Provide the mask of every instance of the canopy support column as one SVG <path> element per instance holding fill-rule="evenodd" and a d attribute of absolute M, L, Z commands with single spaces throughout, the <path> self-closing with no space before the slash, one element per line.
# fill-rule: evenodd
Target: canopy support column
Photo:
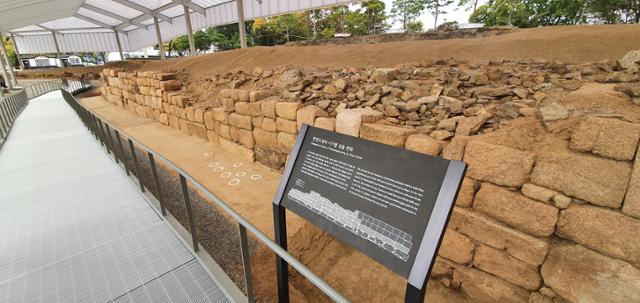
<path fill-rule="evenodd" d="M 25 69 L 24 64 L 22 61 L 20 53 L 15 40 L 15 36 L 12 34 L 11 33 L 10 37 L 13 44 L 14 48 L 21 71 Z"/>
<path fill-rule="evenodd" d="M 120 56 L 122 61 L 125 61 L 125 57 L 124 57 L 122 49 L 121 42 L 118 31 L 115 28 L 113 29 L 117 45 L 119 53 Z"/>
<path fill-rule="evenodd" d="M 157 42 L 159 46 L 159 48 L 161 60 L 165 60 L 166 59 L 163 44 L 158 18 L 155 16 L 154 15 L 153 19 L 155 27 L 156 34 L 157 38 Z"/>
<path fill-rule="evenodd" d="M 246 35 L 245 22 L 244 9 L 243 0 L 236 0 L 237 5 L 238 15 L 239 31 L 241 48 L 246 48 L 247 46 Z"/>
<path fill-rule="evenodd" d="M 60 62 L 60 67 L 64 67 L 62 56 L 58 42 L 57 36 L 55 31 L 51 31 L 52 37 L 53 37 L 53 41 L 55 46 L 58 58 Z"/>
<path fill-rule="evenodd" d="M 6 67 L 9 71 L 9 75 L 13 84 L 13 86 L 18 86 L 17 78 L 9 60 L 8 53 L 4 44 L 4 41 L 0 32 L 0 44 L 2 55 L 3 60 L 6 62 Z M 5 81 L 9 83 L 9 79 L 5 78 Z"/>
<path fill-rule="evenodd" d="M 190 50 L 190 54 L 191 56 L 195 56 L 196 55 L 195 44 L 194 40 L 192 27 L 190 15 L 189 8 L 187 5 L 187 0 L 185 0 L 183 4 L 186 27 Z"/>
<path fill-rule="evenodd" d="M 6 85 L 10 90 L 13 89 L 13 85 L 8 76 L 6 67 L 4 63 L 4 56 L 0 56 L 0 68 L 2 75 L 3 78 Z"/>

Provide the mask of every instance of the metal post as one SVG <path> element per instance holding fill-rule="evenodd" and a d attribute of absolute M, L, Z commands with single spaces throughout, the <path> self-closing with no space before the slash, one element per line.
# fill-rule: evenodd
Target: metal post
<path fill-rule="evenodd" d="M 119 163 L 118 154 L 116 150 L 115 145 L 113 141 L 113 137 L 112 137 L 110 128 L 108 124 L 106 123 L 105 122 L 105 126 L 107 133 L 107 137 L 108 141 L 111 146 L 115 160 L 116 164 L 118 164 Z"/>
<path fill-rule="evenodd" d="M 157 42 L 159 46 L 159 48 L 161 60 L 165 60 L 166 59 L 164 50 L 162 38 L 160 30 L 159 22 L 157 17 L 155 16 L 154 15 L 153 19 L 155 27 Z"/>
<path fill-rule="evenodd" d="M 62 56 L 58 42 L 57 36 L 55 31 L 51 31 L 54 43 L 59 61 L 60 61 L 60 67 L 64 67 Z"/>
<path fill-rule="evenodd" d="M 5 130 L 8 136 L 8 133 L 10 125 L 6 117 L 6 114 L 2 108 L 1 106 L 0 109 L 0 119 Z"/>
<path fill-rule="evenodd" d="M 275 242 L 286 251 L 288 246 L 287 244 L 286 215 L 285 208 L 280 205 L 273 204 L 273 211 L 275 235 Z M 276 255 L 276 267 L 278 291 L 278 303 L 289 303 L 288 271 L 288 263 L 278 255 Z"/>
<path fill-rule="evenodd" d="M 92 115 L 95 127 L 98 132 L 98 137 L 101 145 L 104 146 L 105 146 L 104 140 L 103 137 L 102 128 L 101 128 L 99 123 L 98 120 L 95 115 Z"/>
<path fill-rule="evenodd" d="M 237 7 L 238 13 L 238 19 L 239 31 L 241 48 L 245 48 L 247 47 L 246 34 L 245 24 L 244 9 L 243 0 L 236 0 Z"/>
<path fill-rule="evenodd" d="M 120 56 L 122 61 L 126 61 L 125 60 L 122 49 L 121 42 L 118 31 L 114 27 L 113 29 L 117 45 Z"/>
<path fill-rule="evenodd" d="M 125 160 L 123 147 L 122 144 L 120 137 L 119 131 L 118 130 L 114 130 L 115 136 L 118 146 L 122 158 L 122 162 L 124 166 L 126 174 L 128 177 L 130 175 L 129 170 L 127 165 L 127 161 Z"/>
<path fill-rule="evenodd" d="M 254 298 L 252 280 L 250 261 L 250 256 L 247 237 L 247 232 L 245 227 L 241 224 L 239 224 L 239 231 L 241 251 L 242 257 L 246 288 L 247 292 L 247 297 L 248 303 L 254 303 Z"/>
<path fill-rule="evenodd" d="M 190 232 L 192 237 L 193 248 L 196 253 L 199 249 L 198 241 L 197 240 L 196 229 L 193 217 L 191 204 L 185 177 L 180 173 L 180 179 L 182 191 L 186 208 L 189 225 Z"/>
<path fill-rule="evenodd" d="M 131 139 L 128 139 L 128 142 L 132 157 L 134 165 L 134 170 L 135 168 L 134 174 L 138 179 L 141 192 L 145 192 L 142 177 L 140 173 L 139 165 L 138 163 L 136 154 L 133 142 Z"/>
<path fill-rule="evenodd" d="M 194 40 L 192 27 L 190 15 L 189 8 L 185 3 L 189 0 L 185 0 L 183 4 L 184 14 L 185 18 L 186 28 L 189 44 L 190 50 L 190 56 L 194 56 L 196 55 L 195 42 Z"/>
<path fill-rule="evenodd" d="M 157 172 L 156 166 L 153 154 L 151 152 L 147 152 L 148 157 L 150 164 L 151 169 L 154 182 L 156 198 L 157 198 L 160 204 L 161 208 L 161 212 L 163 216 L 166 216 L 166 210 L 163 198 L 162 197 L 162 190 L 160 186 L 159 178 Z"/>
<path fill-rule="evenodd" d="M 11 91 L 13 89 L 13 85 L 9 78 L 9 76 L 7 73 L 7 71 L 4 62 L 4 60 L 1 55 L 0 58 L 0 67 L 2 74 L 3 79 L 4 79 L 7 86 Z"/>
<path fill-rule="evenodd" d="M 15 40 L 15 36 L 14 35 L 10 33 L 10 37 L 15 51 L 18 62 L 19 62 L 20 70 L 25 70 L 23 61 L 22 63 L 21 55 L 18 48 L 17 44 Z"/>
<path fill-rule="evenodd" d="M 2 43 L 0 43 L 0 47 L 2 51 L 4 60 L 6 61 L 7 67 L 8 67 L 10 76 L 13 82 L 14 86 L 18 87 L 18 83 L 17 78 L 15 72 L 12 67 L 8 55 L 8 53 L 4 44 L 4 39 L 0 33 L 0 39 Z"/>
<path fill-rule="evenodd" d="M 111 152 L 109 144 L 107 140 L 106 133 L 103 126 L 102 122 L 99 118 L 97 121 L 103 138 L 104 146 L 106 147 L 108 154 L 111 154 Z"/>

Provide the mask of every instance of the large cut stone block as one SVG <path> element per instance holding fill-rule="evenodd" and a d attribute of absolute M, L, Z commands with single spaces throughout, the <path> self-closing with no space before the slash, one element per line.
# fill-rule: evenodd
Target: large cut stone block
<path fill-rule="evenodd" d="M 469 263 L 473 259 L 473 255 L 475 246 L 473 242 L 468 238 L 452 229 L 448 229 L 445 234 L 444 238 L 438 253 L 441 256 L 460 264 L 465 264 Z"/>
<path fill-rule="evenodd" d="M 640 270 L 625 262 L 607 257 L 579 245 L 564 242 L 562 243 L 554 243 L 546 260 L 541 269 L 542 276 L 546 285 L 552 288 L 556 293 L 572 302 L 596 303 L 619 302 L 637 302 L 640 297 Z"/>
<path fill-rule="evenodd" d="M 640 218 L 640 149 L 636 155 L 627 191 L 622 209 L 622 212 L 628 215 Z"/>
<path fill-rule="evenodd" d="M 627 187 L 631 171 L 631 163 L 617 161 L 579 153 L 554 151 L 539 155 L 531 176 L 531 182 L 549 188 L 562 192 L 567 195 L 598 205 L 616 208 L 621 206 Z"/>
<path fill-rule="evenodd" d="M 416 132 L 416 130 L 412 128 L 406 128 L 400 127 L 381 124 L 366 123 L 361 126 L 360 132 L 360 137 L 369 140 L 379 142 L 385 144 L 399 147 L 403 147 L 405 141 L 407 137 L 411 134 Z"/>
<path fill-rule="evenodd" d="M 269 132 L 263 130 L 258 128 L 256 128 L 253 132 L 254 139 L 256 145 L 273 150 L 277 150 L 278 146 L 277 133 Z"/>
<path fill-rule="evenodd" d="M 599 252 L 630 262 L 636 265 L 640 265 L 640 220 L 603 208 L 586 205 L 574 205 L 561 212 L 556 232 L 559 236 L 581 244 Z"/>
<path fill-rule="evenodd" d="M 243 115 L 236 113 L 231 113 L 229 116 L 229 123 L 230 125 L 249 130 L 252 130 L 252 121 L 251 116 Z"/>
<path fill-rule="evenodd" d="M 618 160 L 633 160 L 640 138 L 640 125 L 619 120 L 594 117 L 588 117 L 573 131 L 570 145 L 572 149 L 584 152 L 592 152 L 595 154 Z"/>
<path fill-rule="evenodd" d="M 473 302 L 489 303 L 490 302 L 521 303 L 528 303 L 529 291 L 488 273 L 469 267 L 457 266 L 453 273 L 453 282 L 459 285 L 462 292 L 468 297 L 473 298 Z"/>
<path fill-rule="evenodd" d="M 298 110 L 296 118 L 297 122 L 297 129 L 300 130 L 303 124 L 306 124 L 312 126 L 314 125 L 316 117 L 326 117 L 329 115 L 325 111 L 317 106 L 313 105 L 309 105 Z"/>
<path fill-rule="evenodd" d="M 537 267 L 521 261 L 509 255 L 506 252 L 482 245 L 477 248 L 473 262 L 474 266 L 482 270 L 493 274 L 519 286 L 531 290 L 537 290 L 540 286 L 541 278 Z"/>
<path fill-rule="evenodd" d="M 443 142 L 432 138 L 425 134 L 413 134 L 408 136 L 405 144 L 406 149 L 422 153 L 433 156 L 438 156 L 441 150 L 442 150 Z"/>
<path fill-rule="evenodd" d="M 485 143 L 476 140 L 472 140 L 466 145 L 464 159 L 468 166 L 468 176 L 478 180 L 487 181 L 499 185 L 520 187 L 526 181 L 534 163 L 534 154 L 530 152 L 526 152 L 507 147 Z"/>
<path fill-rule="evenodd" d="M 504 188 L 487 183 L 483 183 L 475 198 L 473 208 L 489 216 L 497 219 L 513 227 L 536 236 L 549 236 L 553 234 L 558 215 L 558 209 L 550 205 L 527 198 L 519 193 L 510 191 Z"/>
<path fill-rule="evenodd" d="M 298 109 L 302 106 L 302 104 L 295 102 L 277 102 L 275 105 L 275 111 L 278 117 L 281 117 L 290 120 L 296 120 L 297 113 Z"/>
<path fill-rule="evenodd" d="M 297 126 L 296 121 L 286 119 L 279 117 L 276 120 L 276 127 L 278 131 L 282 131 L 287 132 L 293 134 L 297 134 Z"/>
<path fill-rule="evenodd" d="M 491 218 L 470 209 L 455 207 L 449 224 L 450 228 L 453 228 L 475 240 L 495 248 L 503 250 L 516 258 L 532 265 L 541 265 L 547 253 L 549 245 L 547 241 L 532 236 L 514 229 L 508 227 Z"/>
<path fill-rule="evenodd" d="M 358 108 L 356 109 L 347 109 L 342 111 L 337 115 L 336 119 L 335 130 L 336 132 L 352 136 L 358 137 L 360 133 L 360 128 L 363 123 L 370 123 L 375 122 L 383 118 L 383 114 L 382 113 L 372 109 L 364 108 Z"/>

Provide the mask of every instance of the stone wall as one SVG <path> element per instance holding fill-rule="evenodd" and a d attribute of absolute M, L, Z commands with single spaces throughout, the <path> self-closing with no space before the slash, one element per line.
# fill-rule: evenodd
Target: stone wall
<path fill-rule="evenodd" d="M 127 73 L 106 69 L 103 73 L 103 94 L 111 102 L 138 114 L 211 142 L 251 160 L 255 159 L 276 169 L 282 168 L 302 123 L 435 156 L 465 161 L 469 166 L 432 277 L 450 288 L 458 290 L 473 302 L 632 302 L 640 298 L 640 154 L 638 148 L 640 125 L 614 115 L 579 115 L 569 118 L 565 108 L 555 102 L 549 107 L 516 106 L 514 115 L 499 127 L 476 134 L 492 115 L 481 108 L 469 115 L 469 104 L 451 105 L 451 97 L 439 98 L 442 87 L 435 96 L 407 96 L 404 107 L 398 106 L 405 116 L 418 111 L 406 110 L 413 100 L 418 109 L 434 103 L 449 104 L 449 112 L 459 106 L 459 119 L 446 114 L 425 132 L 425 125 L 411 126 L 412 119 L 395 119 L 404 123 L 392 125 L 389 118 L 402 116 L 391 113 L 369 107 L 349 108 L 333 101 L 304 102 L 286 96 L 293 90 L 222 88 L 216 106 L 201 106 L 190 101 L 174 74 L 146 72 Z M 338 80 L 315 89 L 330 93 L 345 90 L 346 82 Z M 369 74 L 383 81 L 392 81 L 393 69 L 379 69 Z M 509 91 L 485 90 L 482 94 L 496 97 L 513 96 L 518 88 L 513 86 Z M 637 75 L 624 74 L 630 77 L 630 82 L 620 87 L 633 91 L 638 89 Z M 572 126 L 559 131 L 551 122 L 571 121 Z M 626 102 L 630 103 L 640 96 L 632 92 Z M 404 99 L 404 92 L 398 92 L 398 97 Z M 353 97 L 367 102 L 370 98 Z M 477 89 L 473 94 L 483 99 Z M 518 92 L 527 95 L 532 91 Z"/>

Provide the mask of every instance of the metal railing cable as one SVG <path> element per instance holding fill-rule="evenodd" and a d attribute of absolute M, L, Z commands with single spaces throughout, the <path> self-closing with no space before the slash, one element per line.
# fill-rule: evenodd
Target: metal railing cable
<path fill-rule="evenodd" d="M 251 233 L 257 240 L 286 262 L 330 298 L 336 302 L 349 302 L 348 300 L 293 256 L 253 225 L 184 170 L 160 154 L 130 136 L 126 136 L 123 131 L 94 114 L 78 101 L 72 94 L 73 90 L 63 88 L 62 92 L 67 103 L 73 108 L 84 124 L 100 144 L 106 148 L 108 153 L 113 155 L 116 160 L 122 162 L 127 175 L 132 174 L 138 179 L 141 192 L 145 191 L 135 149 L 135 144 L 144 152 L 146 152 L 156 190 L 151 193 L 159 202 L 164 217 L 167 211 L 156 167 L 156 160 L 159 160 L 179 174 L 180 182 L 184 201 L 187 212 L 188 229 L 191 236 L 193 250 L 197 253 L 199 246 L 188 188 L 188 182 L 221 209 L 234 219 L 238 224 L 239 236 L 248 302 L 254 302 L 253 286 L 250 266 L 249 250 L 247 236 L 247 231 Z M 128 167 L 124 157 L 123 140 L 129 147 L 133 161 L 133 167 Z M 111 130 L 115 135 L 111 137 Z"/>

